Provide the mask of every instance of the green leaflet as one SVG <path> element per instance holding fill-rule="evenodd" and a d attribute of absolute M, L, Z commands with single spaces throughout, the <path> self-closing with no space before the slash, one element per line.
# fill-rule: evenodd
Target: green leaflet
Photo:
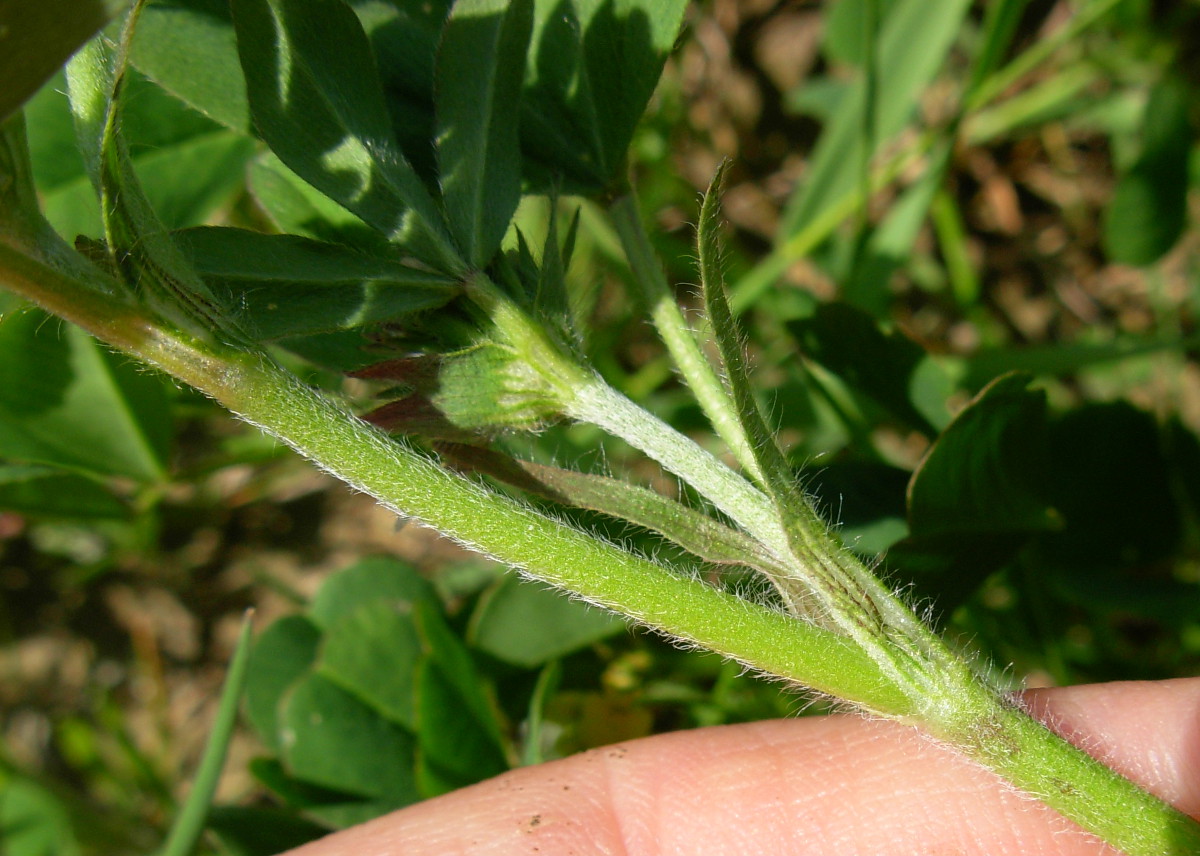
<path fill-rule="evenodd" d="M 525 581 L 514 574 L 506 574 L 480 601 L 472 616 L 468 631 L 468 638 L 472 646 L 503 661 L 527 668 L 540 666 L 624 630 L 627 624 L 621 617 L 578 601 L 568 599 L 536 582 Z"/>
<path fill-rule="evenodd" d="M 437 202 L 403 154 L 393 134 L 370 44 L 357 17 L 341 0 L 233 0 L 234 22 L 251 111 L 257 128 L 278 156 L 296 173 L 421 260 L 446 273 L 461 274 L 467 266 L 449 236 Z"/>
<path fill-rule="evenodd" d="M 248 190 L 264 211 L 272 224 L 280 231 L 379 252 L 387 252 L 390 246 L 384 238 L 361 219 L 323 194 L 299 176 L 268 150 L 251 162 L 247 179 Z"/>
<path fill-rule="evenodd" d="M 1047 501 L 1046 394 L 1026 389 L 1031 379 L 1023 374 L 1009 374 L 992 381 L 954 420 L 937 439 L 913 475 L 907 494 L 911 531 L 918 536 L 957 532 L 1030 532 L 1056 528 L 1059 518 Z"/>
<path fill-rule="evenodd" d="M 537 0 L 522 109 L 522 142 L 528 156 L 550 177 L 561 176 L 566 191 L 593 194 L 603 191 L 610 182 L 621 179 L 625 155 L 634 130 L 659 79 L 666 58 L 677 38 L 686 4 L 685 0 Z"/>
<path fill-rule="evenodd" d="M 395 260 L 379 258 L 332 243 L 316 241 L 295 235 L 270 235 L 233 228 L 204 227 L 176 232 L 175 239 L 214 289 L 222 289 L 230 305 L 238 307 L 242 326 L 258 341 L 364 327 L 444 305 L 459 293 L 458 283 L 442 275 L 422 271 Z"/>
<path fill-rule="evenodd" d="M 306 614 L 287 616 L 265 630 L 255 646 L 251 661 L 247 708 L 251 722 L 280 761 L 258 765 L 259 777 L 290 805 L 335 826 L 362 821 L 395 808 L 502 771 L 508 767 L 502 730 L 469 651 L 445 620 L 440 600 L 422 575 L 401 562 L 383 557 L 366 559 L 334 575 L 320 588 Z"/>
<path fill-rule="evenodd" d="M 1041 548 L 1051 566 L 1071 570 L 1086 580 L 1112 568 L 1144 569 L 1167 559 L 1187 530 L 1178 488 L 1190 485 L 1197 474 L 1195 448 L 1177 438 L 1170 442 L 1171 424 L 1163 425 L 1158 416 L 1122 401 L 1088 404 L 1051 420 L 1048 433 L 1049 461 L 1046 496 L 1066 524 L 1040 536 Z M 1147 584 L 1158 575 L 1144 573 L 1143 580 Z"/>
<path fill-rule="evenodd" d="M 268 749 L 277 753 L 282 747 L 279 713 L 283 697 L 291 685 L 307 672 L 315 663 L 321 638 L 320 628 L 309 618 L 303 615 L 289 615 L 278 620 L 261 632 L 255 642 L 250 659 L 250 679 L 247 685 L 245 705 L 248 720 Z"/>
<path fill-rule="evenodd" d="M 354 694 L 392 722 L 414 732 L 416 725 L 416 699 L 415 672 L 424 654 L 422 640 L 412 619 L 413 603 L 380 597 L 360 607 L 330 626 L 323 636 L 317 670 L 328 679 Z"/>
<path fill-rule="evenodd" d="M 0 508 L 36 518 L 40 517 L 61 518 L 72 520 L 105 519 L 126 519 L 130 514 L 130 508 L 96 481 L 65 470 L 47 466 L 0 463 Z"/>
<path fill-rule="evenodd" d="M 290 739 L 283 743 L 283 762 L 290 772 L 303 781 L 364 797 L 378 799 L 396 807 L 420 800 L 413 764 L 415 740 L 409 732 L 379 716 L 373 708 L 319 674 L 310 673 L 296 683 L 284 701 L 281 713 L 281 726 Z"/>
<path fill-rule="evenodd" d="M 491 0 L 476 4 L 458 3 L 454 15 L 479 23 L 478 10 L 492 10 L 511 24 L 523 16 L 532 24 L 527 45 L 528 67 L 511 40 L 502 47 L 507 59 L 492 68 L 524 94 L 506 104 L 503 124 L 520 122 L 518 170 L 533 192 L 548 193 L 557 188 L 590 194 L 602 192 L 614 179 L 618 180 L 632 133 L 657 83 L 664 62 L 677 37 L 686 3 L 681 0 L 527 0 L 513 5 Z M 450 0 L 420 3 L 349 0 L 343 5 L 357 16 L 373 54 L 392 134 L 414 171 L 431 187 L 437 176 L 433 142 L 447 104 L 437 53 L 454 52 L 464 32 L 449 18 Z M 237 69 L 234 24 L 224 3 L 207 0 L 166 0 L 145 11 L 142 37 L 134 43 L 133 62 L 156 82 L 214 120 L 243 133 L 252 126 L 241 69 Z M 464 54 L 460 66 L 475 76 L 485 65 L 479 55 Z M 245 26 L 234 4 L 238 31 Z M 273 136 L 260 127 L 269 142 Z"/>
<path fill-rule="evenodd" d="M 0 79 L 5 82 L 0 95 L 0 122 L 4 121 L 42 86 L 76 50 L 128 4 L 128 0 L 40 0 L 36 2 L 21 0 L 1 0 L 0 5 Z"/>
<path fill-rule="evenodd" d="M 126 95 L 122 115 L 122 130 L 129 142 L 131 163 L 155 212 L 168 228 L 180 228 L 205 222 L 245 184 L 245 165 L 257 146 L 252 139 L 225 129 L 199 115 L 136 72 L 126 78 Z M 99 235 L 103 227 L 95 190 L 78 152 L 63 74 L 56 75 L 25 107 L 34 173 L 46 218 L 68 242 L 78 235 Z"/>
<path fill-rule="evenodd" d="M 520 97 L 533 13 L 533 0 L 458 0 L 446 24 L 437 59 L 437 152 L 441 187 L 449 225 L 469 263 L 484 268 L 498 248 L 520 199 L 521 173 L 518 126 Z"/>
<path fill-rule="evenodd" d="M 21 777 L 5 768 L 0 768 L 0 838 L 4 843 L 6 856 L 79 856 L 84 852 L 67 804 L 54 793 L 32 779 Z"/>
<path fill-rule="evenodd" d="M 430 584 L 403 563 L 384 557 L 365 559 L 343 570 L 329 580 L 314 597 L 310 611 L 313 621 L 327 631 L 342 619 L 352 615 L 356 610 L 377 600 L 384 600 L 399 608 L 411 608 L 412 603 L 437 598 Z"/>
<path fill-rule="evenodd" d="M 227 3 L 201 0 L 172 0 L 150 6 L 142 12 L 131 55 L 133 65 L 165 89 L 213 120 L 243 135 L 253 131 L 245 83 L 237 57 L 236 39 Z"/>
<path fill-rule="evenodd" d="M 416 676 L 417 734 L 421 749 L 420 759 L 426 766 L 423 791 L 431 795 L 446 792 L 504 772 L 508 766 L 499 743 L 481 725 L 479 721 L 463 715 L 466 705 L 457 685 L 469 676 L 448 674 L 430 657 L 419 662 Z M 473 695 L 482 699 L 483 695 L 477 681 L 472 686 Z M 448 729 L 447 722 L 456 722 L 456 727 Z M 487 723 L 495 724 L 489 713 Z"/>
<path fill-rule="evenodd" d="M 1105 249 L 1114 261 L 1137 266 L 1150 265 L 1162 257 L 1179 239 L 1186 225 L 1189 182 L 1189 160 L 1194 134 L 1189 113 L 1192 95 L 1186 82 L 1169 76 L 1151 90 L 1145 109 L 1142 127 L 1141 151 L 1137 159 L 1121 176 L 1106 212 L 1104 239 Z"/>
<path fill-rule="evenodd" d="M 100 476 L 117 475 L 152 484 L 164 480 L 171 433 L 171 419 L 165 385 L 157 376 L 146 374 L 105 349 L 80 329 L 53 321 L 41 311 L 7 312 L 0 321 L 0 457 L 45 464 Z"/>
<path fill-rule="evenodd" d="M 281 281 L 296 282 L 333 283 L 361 280 L 384 280 L 411 288 L 440 292 L 448 297 L 460 290 L 457 280 L 408 265 L 399 260 L 362 252 L 337 243 L 320 241 L 289 234 L 269 234 L 229 227 L 198 227 L 175 232 L 174 237 L 187 254 L 193 257 L 198 270 L 204 275 L 222 279 L 261 282 Z"/>
<path fill-rule="evenodd" d="M 244 77 L 238 59 L 237 39 L 228 0 L 163 0 L 145 11 L 133 49 L 133 63 L 144 73 L 173 94 L 211 118 L 239 132 L 253 131 Z M 435 55 L 450 0 L 420 3 L 396 3 L 373 0 L 351 0 L 350 4 L 360 20 L 374 52 L 394 132 L 407 158 L 426 180 L 433 176 L 433 87 Z"/>

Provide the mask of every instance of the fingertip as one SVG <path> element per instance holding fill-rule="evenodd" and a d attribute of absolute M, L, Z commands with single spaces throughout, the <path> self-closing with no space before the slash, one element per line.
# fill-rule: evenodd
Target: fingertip
<path fill-rule="evenodd" d="M 503 854 L 597 854 L 613 852 L 653 856 L 789 853 L 887 854 L 952 853 L 964 856 L 1013 852 L 1028 856 L 1078 856 L 1114 852 L 1043 805 L 1018 792 L 991 773 L 907 726 L 844 715 L 763 722 L 668 734 L 599 749 L 538 767 L 522 768 L 464 790 L 417 805 L 302 848 L 292 856 Z M 1115 684 L 1027 693 L 1030 709 L 1149 789 L 1194 815 L 1200 800 L 1200 679 L 1149 684 Z"/>

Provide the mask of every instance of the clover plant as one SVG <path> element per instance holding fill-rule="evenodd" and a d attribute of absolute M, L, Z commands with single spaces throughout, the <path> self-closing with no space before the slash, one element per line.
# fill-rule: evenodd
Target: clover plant
<path fill-rule="evenodd" d="M 1031 719 L 992 671 L 944 641 L 823 516 L 800 482 L 751 378 L 738 315 L 763 285 L 743 285 L 732 304 L 723 281 L 721 191 L 728 164 L 718 169 L 698 212 L 696 253 L 703 322 L 685 317 L 655 255 L 628 172 L 628 148 L 686 14 L 684 0 L 260 0 L 136 2 L 123 23 L 81 46 L 65 68 L 79 149 L 99 203 L 99 231 L 66 243 L 39 210 L 21 112 L 8 116 L 0 143 L 0 285 L 201 392 L 390 509 L 541 581 L 679 641 L 704 648 L 867 713 L 923 729 L 1133 856 L 1200 851 L 1200 827 Z M 567 276 L 586 211 L 600 211 L 620 241 L 639 299 L 722 447 L 701 445 L 612 387 L 584 356 L 588 329 Z M 123 128 L 132 90 L 150 87 L 147 78 L 197 109 L 218 132 L 237 135 L 231 158 L 248 166 L 264 229 L 213 226 L 174 229 L 144 191 Z M 668 496 L 630 481 L 516 458 L 497 440 L 564 422 L 590 425 L 642 452 L 681 483 L 680 496 Z M 1040 405 L 1023 375 L 995 379 L 945 430 L 924 466 L 934 469 L 974 421 L 998 413 L 1033 419 Z M 658 559 L 574 525 L 541 500 L 599 512 L 656 532 L 693 559 Z M 846 175 L 795 203 L 787 226 L 795 234 L 759 273 L 762 281 L 805 250 L 817 194 L 871 191 L 854 177 L 867 152 L 844 151 Z M 904 342 L 880 339 L 875 387 L 917 423 L 929 419 L 893 389 L 913 365 Z M 355 377 L 371 392 L 352 400 L 308 383 L 296 371 L 302 360 Z M 416 615 L 413 667 L 436 677 L 436 617 Z M 528 234 L 512 224 L 523 196 L 549 197 L 553 214 L 544 233 Z M 698 572 L 702 565 L 751 569 L 762 586 L 726 585 Z M 1028 529 L 1054 524 L 1045 506 L 1019 502 L 1004 510 Z M 828 326 L 796 328 L 836 363 L 838 338 Z M 342 699 L 319 675 L 303 684 L 311 705 Z M 481 746 L 493 746 L 492 721 L 481 702 L 470 716 Z M 917 492 L 913 519 L 938 521 L 941 505 Z M 76 29 L 46 34 L 64 57 L 83 38 Z M 933 69 L 913 68 L 912 80 L 886 81 L 887 87 L 921 87 Z M 877 119 L 887 135 L 907 119 L 884 110 Z M 453 775 L 454 747 L 433 747 Z M 885 34 L 879 51 L 896 51 L 902 42 Z M 922 3 L 903 3 L 904 14 L 919 20 Z M 410 700 L 384 699 L 405 717 Z M 357 636 L 340 638 L 352 662 Z M 854 313 L 825 322 L 860 324 Z M 833 142 L 816 157 L 838 158 Z"/>

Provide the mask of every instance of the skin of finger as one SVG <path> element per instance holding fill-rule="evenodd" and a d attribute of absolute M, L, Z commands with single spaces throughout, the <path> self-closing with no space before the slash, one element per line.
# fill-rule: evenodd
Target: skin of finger
<path fill-rule="evenodd" d="M 478 785 L 422 803 L 293 851 L 291 856 L 450 856 L 455 853 L 482 856 L 627 854 L 631 856 L 755 856 L 759 854 L 863 854 L 867 856 L 983 856 L 990 853 L 1036 856 L 1096 856 L 1115 853 L 1042 805 L 1011 789 L 995 776 L 906 726 L 843 715 L 764 722 L 668 734 L 598 749 L 552 763 L 516 770 Z M 1200 679 L 1154 683 L 1107 684 L 1027 694 L 1028 707 L 1051 726 L 1186 812 L 1200 814 Z"/>

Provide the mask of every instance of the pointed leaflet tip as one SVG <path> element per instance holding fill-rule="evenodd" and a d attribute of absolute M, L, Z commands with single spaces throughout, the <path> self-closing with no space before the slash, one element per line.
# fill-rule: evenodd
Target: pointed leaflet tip
<path fill-rule="evenodd" d="M 519 107 L 533 17 L 533 0 L 457 0 L 443 32 L 436 65 L 435 109 L 437 121 L 437 153 L 443 197 L 449 226 L 468 261 L 475 268 L 484 268 L 498 250 L 520 198 L 522 163 L 518 132 Z"/>
<path fill-rule="evenodd" d="M 703 199 L 698 226 L 698 255 L 702 289 L 706 313 L 714 333 L 726 384 L 733 400 L 742 431 L 748 441 L 750 461 L 738 459 L 775 499 L 793 495 L 795 491 L 790 469 L 778 447 L 773 433 L 763 418 L 754 396 L 744 358 L 742 341 L 725 293 L 720 260 L 720 193 L 731 161 L 725 159 L 719 167 Z"/>

